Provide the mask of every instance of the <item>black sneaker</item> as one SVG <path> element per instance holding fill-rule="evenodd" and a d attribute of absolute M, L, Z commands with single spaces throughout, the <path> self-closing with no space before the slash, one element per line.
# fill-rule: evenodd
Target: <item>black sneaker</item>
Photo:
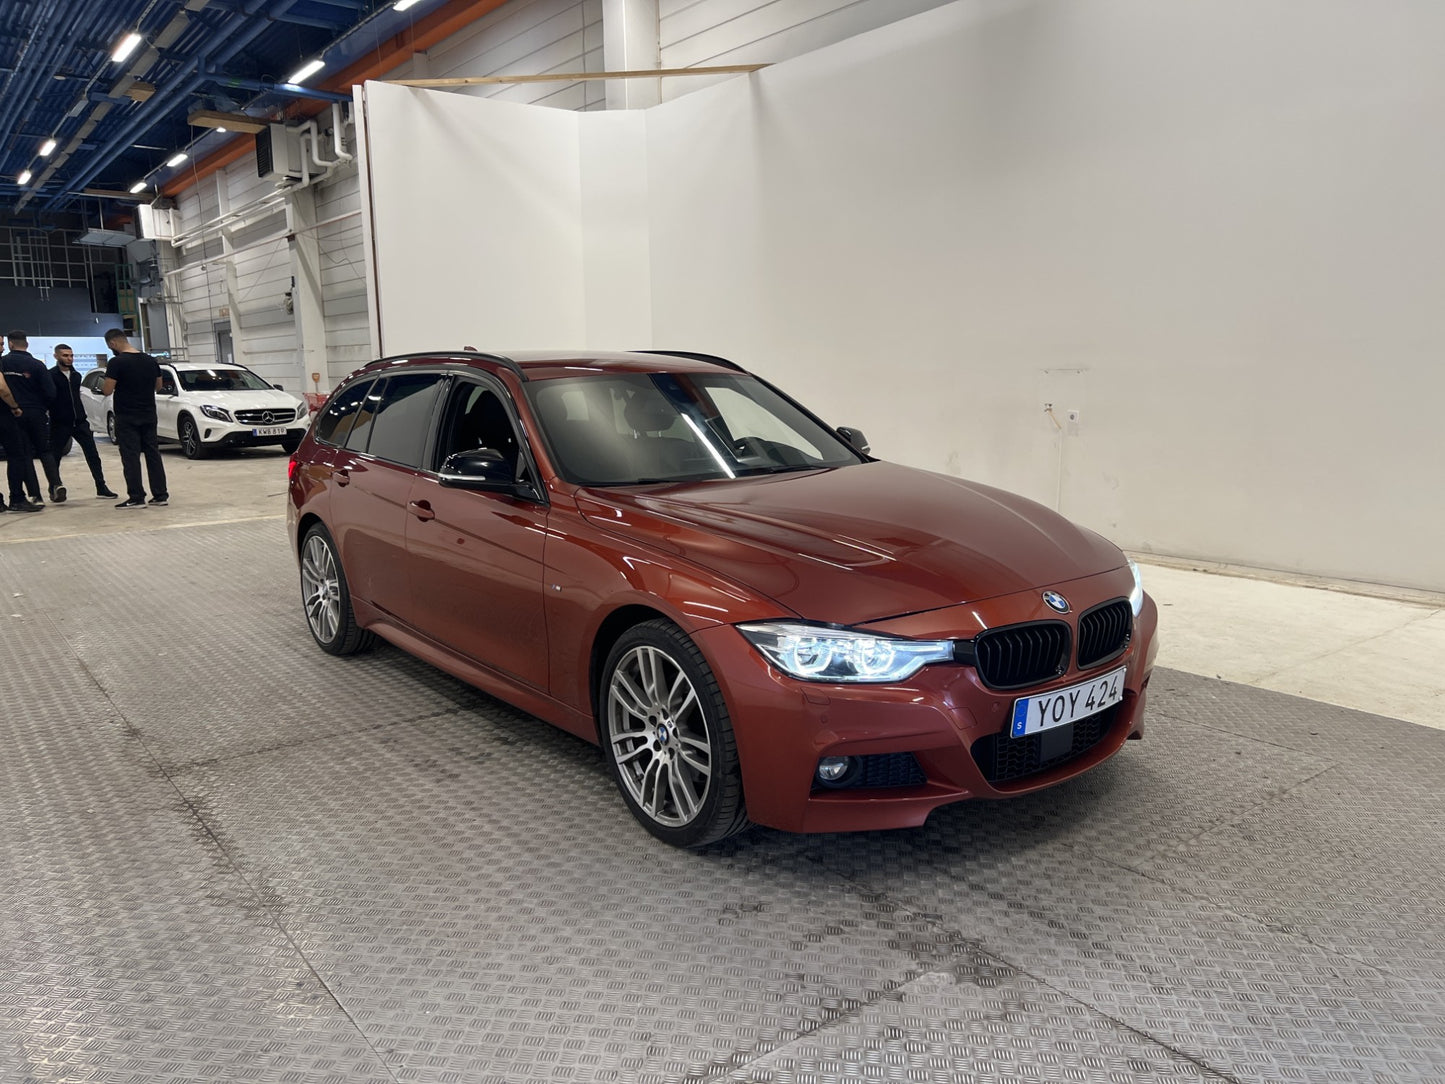
<path fill-rule="evenodd" d="M 41 508 L 44 506 L 44 502 L 39 496 L 28 498 L 28 504 L 34 508 Z"/>
<path fill-rule="evenodd" d="M 118 495 L 107 488 L 103 487 L 97 490 L 96 497 L 98 499 L 114 499 L 118 497 Z"/>
<path fill-rule="evenodd" d="M 30 513 L 43 511 L 43 504 L 37 504 L 26 502 L 19 502 L 10 504 L 9 511 L 18 512 Z"/>
<path fill-rule="evenodd" d="M 146 505 L 145 499 L 134 499 L 132 498 L 117 504 L 114 508 L 121 509 L 144 509 Z"/>
<path fill-rule="evenodd" d="M 67 488 L 63 485 L 59 485 L 50 488 L 49 493 L 52 502 L 57 504 L 66 502 L 67 496 Z"/>
<path fill-rule="evenodd" d="M 168 505 L 168 496 L 163 496 L 161 497 L 154 497 L 150 499 L 149 504 L 155 506 L 164 506 Z"/>

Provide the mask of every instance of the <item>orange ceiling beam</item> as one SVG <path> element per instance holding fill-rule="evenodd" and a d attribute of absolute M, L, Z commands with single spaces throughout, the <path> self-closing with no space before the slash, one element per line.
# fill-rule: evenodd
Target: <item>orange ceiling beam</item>
<path fill-rule="evenodd" d="M 450 0 L 446 4 L 380 45 L 374 54 L 358 61 L 322 84 L 323 89 L 338 92 L 347 92 L 355 85 L 395 70 L 417 53 L 425 51 L 503 5 L 507 0 Z M 173 197 L 189 189 L 206 177 L 252 154 L 253 141 L 248 137 L 238 136 L 194 165 L 192 169 L 174 178 L 160 189 L 163 196 Z M 329 103 L 302 100 L 286 109 L 287 118 L 305 119 L 329 109 Z"/>

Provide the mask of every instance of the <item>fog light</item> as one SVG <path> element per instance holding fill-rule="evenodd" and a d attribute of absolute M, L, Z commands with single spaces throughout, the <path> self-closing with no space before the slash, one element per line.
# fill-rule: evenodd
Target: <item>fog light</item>
<path fill-rule="evenodd" d="M 842 784 L 852 773 L 855 763 L 854 758 L 844 756 L 822 757 L 818 763 L 816 774 L 818 781 L 825 786 L 837 786 Z"/>

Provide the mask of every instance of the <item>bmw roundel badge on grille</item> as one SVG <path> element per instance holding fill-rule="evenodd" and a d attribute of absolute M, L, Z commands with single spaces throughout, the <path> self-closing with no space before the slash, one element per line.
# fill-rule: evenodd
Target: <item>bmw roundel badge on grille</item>
<path fill-rule="evenodd" d="M 1058 593 L 1053 591 L 1046 591 L 1042 593 L 1043 601 L 1052 609 L 1061 614 L 1069 613 L 1070 605 L 1065 597 Z"/>

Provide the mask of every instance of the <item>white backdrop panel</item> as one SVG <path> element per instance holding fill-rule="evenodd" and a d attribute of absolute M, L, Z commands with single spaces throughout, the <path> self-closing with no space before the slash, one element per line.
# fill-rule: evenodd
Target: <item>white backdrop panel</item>
<path fill-rule="evenodd" d="M 964 0 L 646 111 L 644 150 L 632 120 L 368 86 L 383 339 L 387 351 L 451 345 L 656 345 L 731 354 L 817 407 L 828 419 L 865 428 L 878 455 L 1023 491 L 1137 549 L 1445 591 L 1445 503 L 1437 499 L 1445 446 L 1437 419 L 1445 388 L 1445 325 L 1437 316 L 1445 275 L 1445 141 L 1436 138 L 1445 85 L 1433 44 L 1445 38 L 1445 5 L 1406 0 L 1381 8 L 1345 0 L 1232 0 L 1182 5 L 1126 0 L 1070 4 Z"/>
<path fill-rule="evenodd" d="M 1445 143 L 1434 135 L 1445 112 L 1445 73 L 1434 46 L 1445 37 L 1445 8 L 1422 0 L 1387 6 L 1242 0 L 1186 5 L 1120 0 L 1053 5 L 965 0 L 649 111 L 654 315 L 657 340 L 735 354 L 840 422 L 863 427 L 879 455 L 1020 490 L 1137 549 L 1445 590 L 1445 503 L 1437 498 L 1445 447 L 1437 417 L 1445 391 L 1445 324 L 1437 316 L 1445 272 Z M 1064 431 L 1042 412 L 1052 401 Z"/>
<path fill-rule="evenodd" d="M 477 346 L 481 349 L 582 346 L 585 336 L 578 113 L 370 83 L 365 88 L 370 208 L 382 353 L 387 354 Z"/>

